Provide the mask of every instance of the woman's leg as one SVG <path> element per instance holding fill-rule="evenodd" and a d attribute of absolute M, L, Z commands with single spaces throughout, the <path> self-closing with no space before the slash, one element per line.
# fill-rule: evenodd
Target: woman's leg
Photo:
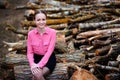
<path fill-rule="evenodd" d="M 50 73 L 50 70 L 46 67 L 44 67 L 43 70 L 43 75 L 46 76 Z"/>
<path fill-rule="evenodd" d="M 45 80 L 44 76 L 43 75 L 43 70 L 39 68 L 38 67 L 36 71 L 35 69 L 35 72 L 33 74 L 34 76 L 32 80 Z"/>
<path fill-rule="evenodd" d="M 36 67 L 35 74 L 33 74 L 34 76 L 33 80 L 45 80 L 43 74 L 43 69 L 37 68 Z M 36 64 L 40 61 L 43 56 L 35 54 L 34 55 L 34 61 Z"/>
<path fill-rule="evenodd" d="M 36 80 L 35 76 L 32 76 L 32 80 Z"/>

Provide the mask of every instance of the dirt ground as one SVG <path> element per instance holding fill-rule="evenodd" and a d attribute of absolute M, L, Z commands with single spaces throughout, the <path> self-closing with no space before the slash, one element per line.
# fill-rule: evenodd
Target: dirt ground
<path fill-rule="evenodd" d="M 6 30 L 6 24 L 8 24 L 12 25 L 16 28 L 18 29 L 22 26 L 20 24 L 21 20 L 24 20 L 24 14 L 25 10 L 15 10 L 14 8 L 17 6 L 21 5 L 25 5 L 29 0 L 7 0 L 9 3 L 10 4 L 8 8 L 6 9 L 0 9 L 0 64 L 2 62 L 2 58 L 6 55 L 5 54 L 9 53 L 8 52 L 7 48 L 4 46 L 3 41 L 12 42 L 14 42 L 19 41 L 19 40 L 15 33 L 14 33 L 10 31 Z M 0 69 L 0 73 L 3 73 L 1 71 Z M 0 80 L 1 80 L 1 74 L 0 76 Z"/>

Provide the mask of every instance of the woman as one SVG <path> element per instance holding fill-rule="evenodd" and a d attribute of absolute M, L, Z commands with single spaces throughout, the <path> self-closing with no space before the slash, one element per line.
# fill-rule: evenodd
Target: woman
<path fill-rule="evenodd" d="M 45 74 L 46 75 L 50 73 L 54 70 L 56 63 L 56 61 L 55 54 L 53 53 L 56 41 L 56 31 L 53 29 L 49 28 L 46 24 L 46 18 L 47 16 L 45 12 L 43 11 L 39 11 L 35 13 L 35 16 L 34 21 L 36 25 L 36 28 L 35 28 L 28 33 L 27 48 L 27 56 L 31 69 L 31 71 L 34 77 L 33 76 L 33 80 L 45 80 L 44 76 L 45 78 Z"/>

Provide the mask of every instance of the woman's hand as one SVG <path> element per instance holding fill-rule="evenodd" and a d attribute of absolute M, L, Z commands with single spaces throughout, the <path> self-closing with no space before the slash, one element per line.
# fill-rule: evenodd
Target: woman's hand
<path fill-rule="evenodd" d="M 36 78 L 39 80 L 40 80 L 42 74 L 42 70 L 37 64 L 33 64 L 31 67 L 31 71 L 32 73 L 35 77 Z"/>
<path fill-rule="evenodd" d="M 38 65 L 34 63 L 31 67 L 31 69 L 38 67 L 40 67 Z"/>

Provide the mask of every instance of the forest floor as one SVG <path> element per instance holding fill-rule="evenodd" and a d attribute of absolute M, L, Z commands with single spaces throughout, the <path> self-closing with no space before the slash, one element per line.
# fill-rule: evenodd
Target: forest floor
<path fill-rule="evenodd" d="M 25 10 L 15 10 L 14 8 L 17 6 L 21 5 L 25 5 L 29 0 L 7 0 L 9 3 L 10 4 L 8 8 L 6 9 L 0 9 L 0 31 L 1 29 L 0 34 L 0 64 L 2 61 L 2 59 L 5 55 L 6 53 L 7 55 L 8 51 L 6 47 L 4 46 L 3 41 L 11 42 L 15 42 L 19 40 L 18 39 L 16 35 L 16 34 L 13 33 L 13 32 L 6 30 L 6 24 L 8 24 L 12 25 L 16 28 L 19 29 L 21 25 L 20 24 L 21 20 L 24 20 L 24 14 Z M 0 72 L 1 73 L 1 69 Z M 1 75 L 0 76 L 1 78 Z"/>

